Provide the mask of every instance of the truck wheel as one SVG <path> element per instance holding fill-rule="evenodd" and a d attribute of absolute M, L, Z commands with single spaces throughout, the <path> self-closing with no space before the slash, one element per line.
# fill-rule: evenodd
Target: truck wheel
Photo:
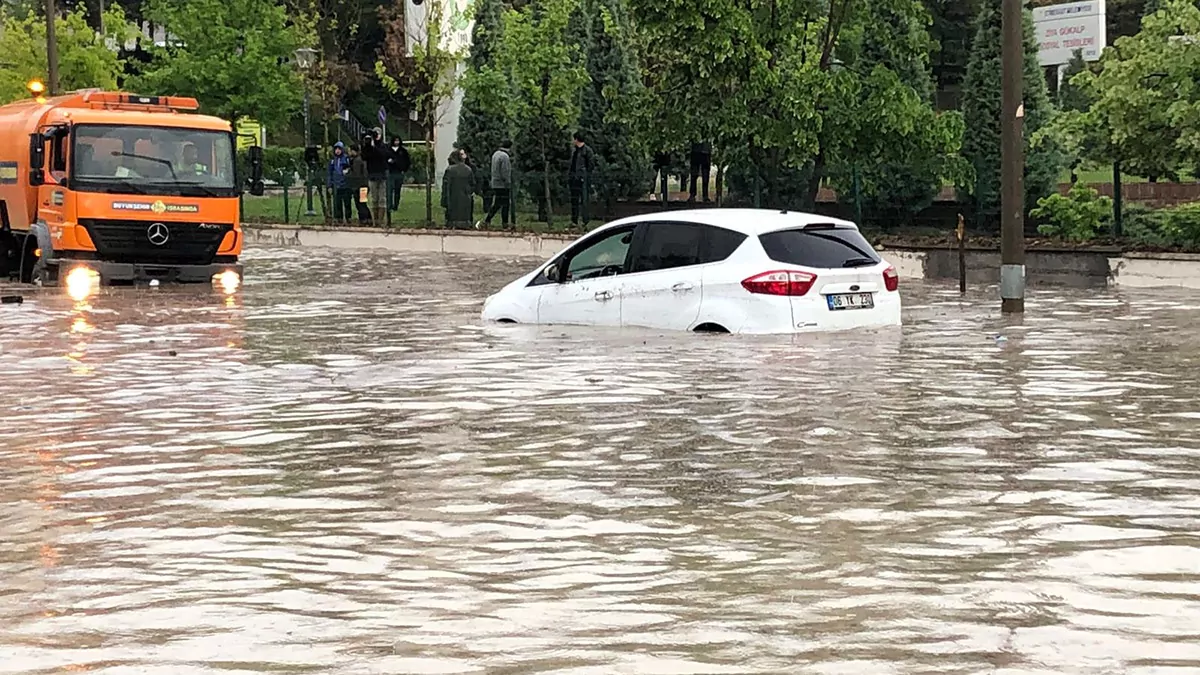
<path fill-rule="evenodd" d="M 19 255 L 20 247 L 16 239 L 11 233 L 5 232 L 0 232 L 0 280 L 7 280 L 18 275 L 20 271 L 20 267 L 21 259 Z"/>
<path fill-rule="evenodd" d="M 18 273 L 18 281 L 22 283 L 32 283 L 34 270 L 41 261 L 36 255 L 37 245 L 36 238 L 32 236 L 26 236 L 21 247 L 22 253 L 19 258 Z"/>

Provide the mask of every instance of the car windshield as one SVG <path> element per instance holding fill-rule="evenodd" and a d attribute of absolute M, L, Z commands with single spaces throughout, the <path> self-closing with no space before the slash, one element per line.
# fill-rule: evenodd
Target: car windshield
<path fill-rule="evenodd" d="M 181 128 L 132 126 L 78 125 L 75 130 L 73 148 L 72 181 L 79 189 L 144 194 L 208 196 L 234 196 L 235 177 L 232 137 L 228 132 Z"/>
<path fill-rule="evenodd" d="M 782 230 L 761 235 L 760 240 L 767 254 L 773 261 L 813 268 L 844 268 L 876 265 L 881 260 L 873 248 L 857 229 L 851 227 L 825 226 L 818 225 L 800 229 Z"/>

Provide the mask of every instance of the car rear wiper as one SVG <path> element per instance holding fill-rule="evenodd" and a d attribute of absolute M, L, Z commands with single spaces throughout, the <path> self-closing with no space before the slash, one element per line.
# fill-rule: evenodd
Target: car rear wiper
<path fill-rule="evenodd" d="M 807 229 L 796 230 L 803 234 L 839 244 L 857 253 L 864 258 L 870 258 L 871 256 L 868 252 L 851 243 L 840 238 L 818 232 L 810 231 Z M 872 260 L 872 264 L 875 264 L 877 261 Z"/>
<path fill-rule="evenodd" d="M 850 268 L 870 266 L 877 264 L 877 261 L 863 257 L 859 257 L 857 258 L 850 258 L 842 263 L 842 268 Z"/>

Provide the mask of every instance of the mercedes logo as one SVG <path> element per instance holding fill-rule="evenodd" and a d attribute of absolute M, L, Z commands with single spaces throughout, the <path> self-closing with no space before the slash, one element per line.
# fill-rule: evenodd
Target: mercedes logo
<path fill-rule="evenodd" d="M 147 233 L 148 238 L 151 243 L 157 246 L 162 246 L 166 244 L 170 237 L 170 230 L 164 223 L 154 223 L 148 228 Z"/>

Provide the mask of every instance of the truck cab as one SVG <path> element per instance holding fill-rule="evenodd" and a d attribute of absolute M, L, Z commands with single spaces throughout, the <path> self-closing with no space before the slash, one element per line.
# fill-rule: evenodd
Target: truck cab
<path fill-rule="evenodd" d="M 8 215 L 0 233 L 0 275 L 49 284 L 78 268 L 108 284 L 154 280 L 201 283 L 234 273 L 240 282 L 243 267 L 239 261 L 243 243 L 239 206 L 243 180 L 237 169 L 235 137 L 227 120 L 192 113 L 197 107 L 195 99 L 91 91 L 0 106 L 0 216 Z M 252 192 L 261 192 L 261 148 L 250 149 Z"/>

